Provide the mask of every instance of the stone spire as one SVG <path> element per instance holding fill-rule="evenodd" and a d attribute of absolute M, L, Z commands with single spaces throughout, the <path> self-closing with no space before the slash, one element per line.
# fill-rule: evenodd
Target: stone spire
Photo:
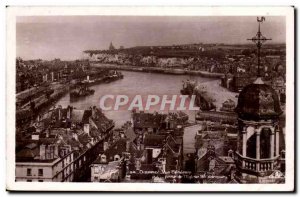
<path fill-rule="evenodd" d="M 112 43 L 111 41 L 110 43 L 109 50 L 115 50 L 115 48 Z"/>

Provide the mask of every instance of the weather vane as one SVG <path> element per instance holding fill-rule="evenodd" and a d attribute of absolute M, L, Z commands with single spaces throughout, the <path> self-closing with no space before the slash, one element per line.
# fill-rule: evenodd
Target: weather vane
<path fill-rule="evenodd" d="M 264 22 L 262 21 L 265 21 L 265 17 L 257 17 L 257 21 L 259 25 L 258 26 L 258 31 L 256 35 L 257 36 L 252 37 L 251 39 L 247 39 L 247 40 L 251 40 L 252 41 L 256 44 L 257 48 L 258 65 L 257 70 L 258 77 L 261 77 L 260 72 L 260 50 L 262 46 L 262 44 L 266 42 L 267 40 L 271 40 L 273 39 L 269 39 L 263 36 L 260 30 L 260 24 Z"/>

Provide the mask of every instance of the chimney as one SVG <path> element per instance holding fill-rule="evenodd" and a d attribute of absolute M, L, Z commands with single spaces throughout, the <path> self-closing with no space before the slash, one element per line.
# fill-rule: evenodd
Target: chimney
<path fill-rule="evenodd" d="M 103 145 L 103 150 L 106 151 L 107 150 L 109 146 L 108 142 L 104 142 Z"/>
<path fill-rule="evenodd" d="M 40 146 L 40 159 L 44 160 L 45 158 L 46 149 L 46 145 L 42 144 Z"/>
<path fill-rule="evenodd" d="M 141 166 L 141 161 L 137 159 L 136 162 L 136 167 L 135 165 L 136 169 L 136 170 L 140 170 Z"/>
<path fill-rule="evenodd" d="M 61 108 L 59 108 L 58 111 L 58 119 L 61 120 Z"/>
<path fill-rule="evenodd" d="M 90 143 L 93 145 L 95 144 L 95 140 L 92 136 Z"/>
<path fill-rule="evenodd" d="M 166 172 L 166 159 L 164 157 L 161 162 L 162 166 L 163 173 L 164 172 Z"/>
<path fill-rule="evenodd" d="M 92 118 L 96 118 L 96 106 L 93 106 L 92 111 Z"/>
<path fill-rule="evenodd" d="M 169 127 L 170 125 L 170 129 L 174 129 L 174 122 L 172 121 L 170 121 L 169 125 L 170 123 Z"/>
<path fill-rule="evenodd" d="M 32 140 L 39 140 L 39 134 L 37 133 L 33 133 L 31 136 Z"/>
<path fill-rule="evenodd" d="M 108 162 L 107 161 L 107 159 L 106 155 L 103 154 L 98 156 L 100 156 L 100 161 L 104 163 Z"/>
<path fill-rule="evenodd" d="M 50 151 L 49 146 L 45 146 L 45 159 L 51 159 L 52 157 L 52 153 Z"/>
<path fill-rule="evenodd" d="M 125 136 L 124 131 L 122 132 L 120 132 L 120 136 L 121 138 L 125 138 Z"/>
<path fill-rule="evenodd" d="M 65 134 L 69 135 L 70 133 L 70 128 L 66 128 L 65 133 Z"/>
<path fill-rule="evenodd" d="M 67 119 L 71 119 L 71 108 L 72 107 L 68 106 L 67 117 Z"/>
<path fill-rule="evenodd" d="M 89 75 L 87 75 L 87 81 L 89 81 Z"/>
<path fill-rule="evenodd" d="M 234 179 L 235 171 L 233 168 L 234 167 L 231 167 L 230 174 L 230 179 L 233 180 Z"/>
<path fill-rule="evenodd" d="M 63 136 L 59 134 L 58 137 L 59 140 L 63 140 Z"/>
<path fill-rule="evenodd" d="M 126 152 L 129 152 L 130 146 L 130 141 L 126 141 Z"/>
<path fill-rule="evenodd" d="M 59 149 L 58 151 L 58 146 L 56 145 L 54 150 L 54 154 L 53 157 L 57 157 L 59 154 L 58 153 Z"/>
<path fill-rule="evenodd" d="M 90 130 L 90 125 L 88 124 L 84 124 L 84 132 L 88 134 L 89 134 Z"/>
<path fill-rule="evenodd" d="M 51 72 L 51 79 L 53 83 L 54 80 L 54 72 Z"/>
<path fill-rule="evenodd" d="M 78 141 L 78 137 L 77 133 L 74 133 L 73 131 L 72 136 L 73 138 Z"/>

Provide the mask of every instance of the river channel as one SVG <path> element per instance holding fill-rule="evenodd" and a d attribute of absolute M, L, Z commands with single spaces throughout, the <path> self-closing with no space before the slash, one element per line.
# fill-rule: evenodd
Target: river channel
<path fill-rule="evenodd" d="M 189 79 L 197 80 L 199 83 L 213 80 L 209 78 L 205 78 L 198 76 L 176 75 L 161 74 L 155 73 L 147 73 L 126 71 L 122 71 L 124 78 L 110 83 L 101 84 L 95 85 L 89 88 L 96 90 L 94 91 L 96 92 L 92 95 L 74 100 L 70 100 L 70 94 L 68 93 L 58 101 L 56 105 L 61 105 L 62 107 L 66 107 L 70 105 L 79 109 L 86 109 L 91 106 L 95 106 L 99 107 L 100 97 L 104 95 L 129 95 L 130 98 L 134 95 L 180 95 L 180 90 L 182 87 L 182 81 Z M 119 111 L 105 111 L 106 116 L 114 120 L 117 127 L 121 125 L 130 120 L 130 111 L 126 110 L 121 110 Z M 184 111 L 190 115 L 190 119 L 193 120 L 195 115 L 195 111 Z"/>
<path fill-rule="evenodd" d="M 177 75 L 173 75 L 154 73 L 149 73 L 126 71 L 122 71 L 124 78 L 110 83 L 94 85 L 95 86 L 89 87 L 95 90 L 95 92 L 93 95 L 82 98 L 75 101 L 70 101 L 70 94 L 68 93 L 58 101 L 57 105 L 61 105 L 62 107 L 66 107 L 70 105 L 78 109 L 86 109 L 91 106 L 95 106 L 99 107 L 99 101 L 101 96 L 110 94 L 111 95 L 150 95 L 148 94 L 157 95 L 180 95 L 180 90 L 182 87 L 182 81 L 189 79 L 197 80 L 199 83 L 214 80 L 210 78 L 204 78 L 200 76 Z M 119 127 L 131 119 L 131 112 L 127 110 L 121 110 L 117 111 L 104 111 L 105 115 L 109 118 L 114 120 L 117 128 Z M 190 121 L 195 121 L 195 111 L 190 111 L 186 110 L 185 113 L 189 114 Z M 190 141 L 185 138 L 191 138 L 191 140 L 195 137 L 193 133 L 192 136 L 188 136 L 184 135 L 185 140 Z"/>

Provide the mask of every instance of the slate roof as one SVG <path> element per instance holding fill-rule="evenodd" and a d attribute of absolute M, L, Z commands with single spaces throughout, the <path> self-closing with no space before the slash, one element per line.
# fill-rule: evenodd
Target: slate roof
<path fill-rule="evenodd" d="M 175 139 L 174 139 L 170 134 L 167 138 L 166 144 L 170 147 L 173 152 L 178 153 L 180 149 L 180 145 L 176 143 Z"/>
<path fill-rule="evenodd" d="M 16 154 L 16 157 L 19 158 L 26 159 L 24 158 L 29 159 L 34 159 L 35 155 L 36 156 L 32 150 L 28 148 L 25 148 L 23 149 Z"/>
<path fill-rule="evenodd" d="M 74 122 L 82 122 L 83 120 L 83 116 L 85 112 L 85 110 L 83 110 L 73 109 L 71 115 L 71 120 Z"/>
<path fill-rule="evenodd" d="M 255 82 L 249 85 L 245 86 L 239 95 L 238 102 L 236 109 L 239 117 L 246 120 L 256 120 L 277 118 L 282 112 L 280 105 L 279 98 L 276 92 L 272 87 L 267 85 L 262 82 L 259 77 Z"/>
<path fill-rule="evenodd" d="M 162 121 L 165 119 L 166 115 L 164 114 L 157 114 L 145 113 L 141 112 L 143 113 L 133 113 L 132 117 L 133 119 L 134 124 L 133 124 L 135 128 L 159 128 Z"/>
<path fill-rule="evenodd" d="M 91 119 L 101 132 L 107 132 L 109 128 L 113 126 L 114 125 L 113 121 L 107 118 L 99 109 L 95 108 L 94 107 L 95 114 L 93 118 L 92 111 L 91 109 L 89 113 L 88 111 L 86 117 L 90 112 L 91 114 L 92 115 L 88 118 L 89 121 L 89 118 Z"/>
<path fill-rule="evenodd" d="M 68 144 L 71 145 L 72 148 L 79 147 L 80 147 L 81 143 L 73 138 L 69 140 L 68 139 Z"/>
<path fill-rule="evenodd" d="M 90 133 L 89 133 L 91 137 L 98 138 L 101 136 L 101 132 L 96 129 L 97 128 L 92 127 L 91 129 L 90 127 Z"/>
<path fill-rule="evenodd" d="M 123 152 L 126 152 L 126 139 L 122 138 L 112 144 L 104 153 L 107 157 L 108 162 L 109 161 L 112 160 L 109 158 L 113 158 L 116 154 L 117 156 L 117 154 L 121 156 Z"/>
<path fill-rule="evenodd" d="M 87 133 L 84 133 L 78 136 L 78 138 L 79 142 L 85 146 L 89 143 L 91 138 L 90 137 Z"/>
<path fill-rule="evenodd" d="M 82 121 L 82 122 L 86 124 L 89 123 L 89 118 L 90 118 L 92 114 L 92 110 L 85 110 L 83 114 Z"/>
<path fill-rule="evenodd" d="M 37 147 L 37 144 L 35 143 L 31 143 L 27 145 L 24 147 L 31 149 L 33 149 Z"/>
<path fill-rule="evenodd" d="M 95 161 L 94 160 L 92 164 L 108 164 L 109 163 L 107 159 L 106 162 L 102 161 L 101 158 L 101 154 L 103 153 L 100 153 L 98 157 L 97 157 Z"/>
<path fill-rule="evenodd" d="M 144 146 L 147 147 L 162 147 L 164 143 L 164 141 L 166 137 L 164 135 L 150 134 L 146 134 L 144 140 Z"/>
<path fill-rule="evenodd" d="M 19 147 L 16 153 L 16 159 L 24 158 L 27 160 L 39 161 L 39 157 L 33 158 L 40 155 L 39 150 L 41 144 L 48 145 L 55 145 L 60 149 L 61 146 L 71 146 L 71 149 L 80 152 L 87 150 L 91 145 L 91 138 L 99 139 L 99 136 L 101 136 L 101 132 L 108 131 L 108 129 L 114 126 L 113 121 L 107 118 L 100 110 L 96 108 L 85 110 L 80 110 L 74 109 L 70 107 L 63 109 L 60 107 L 55 109 L 51 110 L 52 111 L 42 118 L 42 124 L 46 129 L 45 122 L 52 123 L 56 128 L 54 127 L 47 129 L 48 135 L 45 131 L 38 133 L 39 137 L 39 140 L 32 140 L 30 134 L 27 139 L 23 138 L 18 141 Z M 89 123 L 89 119 L 93 120 L 99 127 L 99 130 L 92 126 L 91 125 L 89 134 L 84 132 L 80 126 L 83 126 L 80 124 L 76 124 L 77 126 L 74 130 L 69 128 L 72 124 L 66 124 L 70 122 L 85 123 Z M 34 133 L 37 129 L 34 127 L 30 127 L 26 133 Z M 120 148 L 126 149 L 126 142 L 124 143 L 120 143 Z M 92 116 L 92 110 L 96 111 L 93 118 Z M 69 122 L 68 121 L 67 116 L 70 116 Z M 61 120 L 59 120 L 59 112 L 60 114 Z M 78 141 L 74 135 L 76 133 Z M 115 151 L 110 151 L 113 153 Z"/>
<path fill-rule="evenodd" d="M 56 138 L 41 138 L 43 139 L 39 139 L 39 143 L 42 144 L 48 145 L 46 144 L 50 145 L 48 144 L 54 144 L 60 139 Z"/>

